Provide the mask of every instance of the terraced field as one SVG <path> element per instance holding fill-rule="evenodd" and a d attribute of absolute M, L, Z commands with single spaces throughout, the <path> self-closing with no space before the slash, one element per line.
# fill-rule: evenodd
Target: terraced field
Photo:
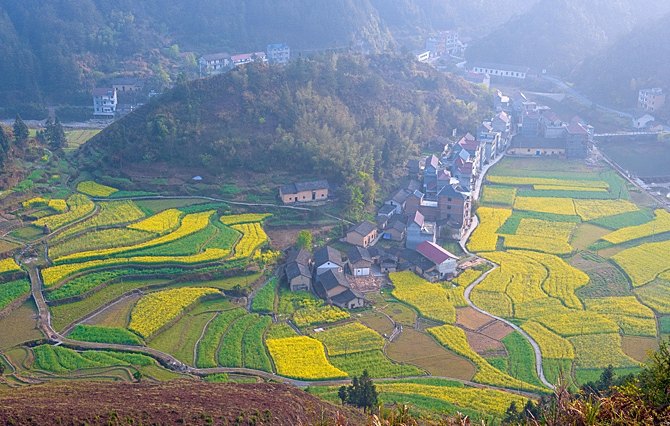
<path fill-rule="evenodd" d="M 468 247 L 499 266 L 472 291 L 471 298 L 476 305 L 490 312 L 515 322 L 539 344 L 548 377 L 557 377 L 558 366 L 579 382 L 591 372 L 611 364 L 617 368 L 639 367 L 639 361 L 627 356 L 623 349 L 623 338 L 660 338 L 657 322 L 661 315 L 668 313 L 670 294 L 664 292 L 670 252 L 668 213 L 664 210 L 656 210 L 653 216 L 647 214 L 652 203 L 639 205 L 631 201 L 626 183 L 607 168 L 593 169 L 569 160 L 561 165 L 551 160 L 505 159 L 490 171 L 484 189 L 483 205 L 477 211 L 481 224 L 471 238 Z M 613 275 L 600 276 L 608 271 L 618 272 L 625 283 L 611 282 Z M 502 204 L 512 209 L 501 209 Z"/>

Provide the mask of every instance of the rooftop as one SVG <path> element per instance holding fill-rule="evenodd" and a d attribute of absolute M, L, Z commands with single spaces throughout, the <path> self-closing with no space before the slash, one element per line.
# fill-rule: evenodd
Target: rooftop
<path fill-rule="evenodd" d="M 349 288 L 350 285 L 345 275 L 341 271 L 330 269 L 317 277 L 317 281 L 321 283 L 326 292 L 331 290 L 337 287 L 342 287 Z"/>
<path fill-rule="evenodd" d="M 305 191 L 311 191 L 318 190 L 329 189 L 329 183 L 325 180 L 316 180 L 318 181 L 303 182 L 293 183 L 281 186 L 280 190 L 282 194 L 294 194 Z"/>
<path fill-rule="evenodd" d="M 317 250 L 314 254 L 314 262 L 317 267 L 329 262 L 339 265 L 343 265 L 342 258 L 342 254 L 336 249 L 329 246 L 325 246 Z"/>
<path fill-rule="evenodd" d="M 311 278 L 311 274 L 308 267 L 306 265 L 300 264 L 296 262 L 291 262 L 286 265 L 286 273 L 288 280 L 290 280 L 300 276 Z"/>
<path fill-rule="evenodd" d="M 364 221 L 355 226 L 356 227 L 351 228 L 349 232 L 354 232 L 360 235 L 365 236 L 369 235 L 371 233 L 377 229 L 376 225 L 371 222 L 367 221 Z"/>
<path fill-rule="evenodd" d="M 527 73 L 531 71 L 529 67 L 506 64 L 492 63 L 480 62 L 482 63 L 474 63 L 472 68 L 482 68 L 496 70 L 510 71 L 514 72 Z"/>
<path fill-rule="evenodd" d="M 356 246 L 351 248 L 347 253 L 348 258 L 350 262 L 355 263 L 361 261 L 365 261 L 370 263 L 374 262 L 373 261 L 372 257 L 369 251 L 365 248 L 360 247 Z"/>
<path fill-rule="evenodd" d="M 440 246 L 432 242 L 428 241 L 424 241 L 417 246 L 416 251 L 436 265 L 440 265 L 448 260 L 458 260 L 458 257 L 454 255 Z"/>
<path fill-rule="evenodd" d="M 563 138 L 548 138 L 538 137 L 518 136 L 518 135 L 513 138 L 511 145 L 512 148 L 531 149 L 539 148 L 540 149 L 565 149 L 566 145 L 566 140 Z"/>

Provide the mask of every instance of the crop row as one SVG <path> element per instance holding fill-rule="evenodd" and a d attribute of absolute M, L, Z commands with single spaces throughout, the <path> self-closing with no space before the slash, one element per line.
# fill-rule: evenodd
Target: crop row
<path fill-rule="evenodd" d="M 81 181 L 77 186 L 77 191 L 92 197 L 108 197 L 118 191 L 118 189 L 97 183 L 93 181 Z"/>
<path fill-rule="evenodd" d="M 586 187 L 563 185 L 539 185 L 533 185 L 533 189 L 537 191 L 557 191 L 580 192 L 607 192 L 608 188 Z"/>
<path fill-rule="evenodd" d="M 94 203 L 87 197 L 81 194 L 74 194 L 67 199 L 68 211 L 63 213 L 47 216 L 39 219 L 34 222 L 35 225 L 42 227 L 46 226 L 52 231 L 69 224 L 84 217 L 93 211 L 95 207 Z"/>
<path fill-rule="evenodd" d="M 94 258 L 107 257 L 117 254 L 126 252 L 130 252 L 146 248 L 153 247 L 168 243 L 190 235 L 206 228 L 210 224 L 209 219 L 214 212 L 208 211 L 206 212 L 191 214 L 184 217 L 179 227 L 174 231 L 166 235 L 141 243 L 131 246 L 119 247 L 71 254 L 57 259 L 54 261 L 61 263 L 69 261 L 80 261 Z"/>
<path fill-rule="evenodd" d="M 243 354 L 242 352 L 243 338 L 246 331 L 251 325 L 260 319 L 260 315 L 255 314 L 243 316 L 236 320 L 229 328 L 223 338 L 218 355 L 218 360 L 220 365 L 226 367 L 243 367 Z"/>
<path fill-rule="evenodd" d="M 62 258 L 73 253 L 88 252 L 107 249 L 113 247 L 124 247 L 142 243 L 147 241 L 155 237 L 155 235 L 142 231 L 124 228 L 109 228 L 111 229 L 92 230 L 76 237 L 65 240 L 56 240 L 54 244 L 49 246 L 49 256 L 54 259 Z"/>
<path fill-rule="evenodd" d="M 223 336 L 234 321 L 244 315 L 246 311 L 240 308 L 225 311 L 217 315 L 208 325 L 198 345 L 197 354 L 196 365 L 201 368 L 210 368 L 218 366 L 217 355 L 217 351 L 220 342 Z"/>
<path fill-rule="evenodd" d="M 248 327 L 243 337 L 242 344 L 243 367 L 270 372 L 272 371 L 272 365 L 264 344 L 264 335 L 266 330 L 273 321 L 269 316 L 262 316 L 255 322 Z"/>
<path fill-rule="evenodd" d="M 477 367 L 477 372 L 474 377 L 474 380 L 481 383 L 516 389 L 522 389 L 536 391 L 541 389 L 536 386 L 526 383 L 511 376 L 495 368 L 471 348 L 468 342 L 464 331 L 457 327 L 449 325 L 429 328 L 427 331 L 435 337 L 439 343 L 460 355 L 472 361 Z"/>
<path fill-rule="evenodd" d="M 277 373 L 283 376 L 299 379 L 317 380 L 326 379 L 344 378 L 348 375 L 343 371 L 330 364 L 324 353 L 324 348 L 321 342 L 312 338 L 305 336 L 293 337 L 267 340 L 267 346 L 277 369 Z"/>
<path fill-rule="evenodd" d="M 23 202 L 22 205 L 24 209 L 30 209 L 36 207 L 45 206 L 50 208 L 56 212 L 61 213 L 65 212 L 68 208 L 66 200 L 60 199 L 50 199 L 50 200 L 40 197 L 37 197 L 30 199 Z"/>
<path fill-rule="evenodd" d="M 524 256 L 535 260 L 541 263 L 548 271 L 548 275 L 546 279 L 542 284 L 542 288 L 548 295 L 559 299 L 568 307 L 578 309 L 582 309 L 582 303 L 575 293 L 576 290 L 588 284 L 590 279 L 588 275 L 582 271 L 570 265 L 561 258 L 551 255 L 527 251 L 520 253 Z"/>
<path fill-rule="evenodd" d="M 260 290 L 256 292 L 251 305 L 251 310 L 255 312 L 269 313 L 274 311 L 276 293 L 279 282 L 276 278 L 273 278 L 263 286 Z"/>
<path fill-rule="evenodd" d="M 252 223 L 232 225 L 232 228 L 242 233 L 242 237 L 235 247 L 235 254 L 233 259 L 246 258 L 252 255 L 256 249 L 260 247 L 268 241 L 268 237 L 262 228 L 259 222 Z"/>
<path fill-rule="evenodd" d="M 670 212 L 660 209 L 655 211 L 655 218 L 650 222 L 640 225 L 620 229 L 604 236 L 602 239 L 614 244 L 619 244 L 634 240 L 651 236 L 667 232 L 670 232 Z"/>
<path fill-rule="evenodd" d="M 229 251 L 220 249 L 208 249 L 203 252 L 195 255 L 187 256 L 141 256 L 125 258 L 113 258 L 101 260 L 95 260 L 79 263 L 70 263 L 53 266 L 42 270 L 42 276 L 46 287 L 54 286 L 66 278 L 75 274 L 95 269 L 108 268 L 120 266 L 143 265 L 195 265 L 203 263 L 218 261 L 228 256 Z"/>
<path fill-rule="evenodd" d="M 86 230 L 93 229 L 104 226 L 108 226 L 134 222 L 146 216 L 137 206 L 133 201 L 111 201 L 98 203 L 99 210 L 96 215 L 74 226 L 59 234 L 52 242 L 62 241 L 67 237 Z"/>
<path fill-rule="evenodd" d="M 163 327 L 178 317 L 187 308 L 203 296 L 216 294 L 220 291 L 210 288 L 177 288 L 157 292 L 149 294 L 141 298 L 133 308 L 131 314 L 129 329 L 146 338 L 151 336 Z"/>
<path fill-rule="evenodd" d="M 394 287 L 392 291 L 393 296 L 406 303 L 413 306 L 419 311 L 421 315 L 427 318 L 450 324 L 455 322 L 456 318 L 456 307 L 462 305 L 462 300 L 452 292 L 447 290 L 438 284 L 430 283 L 409 271 L 390 273 L 390 278 Z"/>
<path fill-rule="evenodd" d="M 665 315 L 670 314 L 670 297 L 667 296 L 670 294 L 670 277 L 668 277 L 664 280 L 660 280 L 635 289 L 636 294 L 644 304 L 650 307 L 659 313 Z"/>
<path fill-rule="evenodd" d="M 147 366 L 154 365 L 155 361 L 151 358 L 144 355 L 106 351 L 89 351 L 77 352 L 71 349 L 60 347 L 44 345 L 33 348 L 33 352 L 35 357 L 33 367 L 37 369 L 57 373 L 66 373 L 72 371 L 88 368 L 95 368 L 115 366 Z"/>
<path fill-rule="evenodd" d="M 510 249 L 537 250 L 546 253 L 557 254 L 562 255 L 571 253 L 573 250 L 572 246 L 566 241 L 548 237 L 524 235 L 504 235 L 504 247 Z"/>

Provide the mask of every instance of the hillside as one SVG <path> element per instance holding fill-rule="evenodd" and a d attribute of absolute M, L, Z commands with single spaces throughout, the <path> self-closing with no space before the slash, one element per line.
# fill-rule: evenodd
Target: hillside
<path fill-rule="evenodd" d="M 86 144 L 78 154 L 83 167 L 93 170 L 106 170 L 115 174 L 126 165 L 160 162 L 203 169 L 215 174 L 230 170 L 248 170 L 272 174 L 277 170 L 332 179 L 339 183 L 360 184 L 361 171 L 379 181 L 405 163 L 407 158 L 438 136 L 450 135 L 452 128 L 473 129 L 478 118 L 484 113 L 477 104 L 486 106 L 485 93 L 457 78 L 446 76 L 408 58 L 384 55 L 372 57 L 333 55 L 315 60 L 297 61 L 284 68 L 256 64 L 208 79 L 194 81 L 178 87 L 110 126 Z"/>
<path fill-rule="evenodd" d="M 338 415 L 352 424 L 361 424 L 364 420 L 363 414 L 354 410 L 335 406 L 291 386 L 266 384 L 207 384 L 196 381 L 175 381 L 157 384 L 153 383 L 132 384 L 84 382 L 77 381 L 76 386 L 64 382 L 6 390 L 0 390 L 0 424 L 117 424 L 118 419 L 132 419 L 134 424 L 210 424 L 213 419 L 215 424 L 233 424 L 241 418 L 244 424 L 264 424 L 281 425 L 314 424 L 323 420 L 332 425 Z"/>
<path fill-rule="evenodd" d="M 434 30 L 456 28 L 479 35 L 507 21 L 511 15 L 526 10 L 527 0 L 506 0 L 503 5 L 493 0 L 466 1 L 406 0 L 395 2 L 376 0 L 292 0 L 280 2 L 257 0 L 241 2 L 230 0 L 177 0 L 116 1 L 96 0 L 61 0 L 53 2 L 0 0 L 0 75 L 0 105 L 11 108 L 34 103 L 56 105 L 89 103 L 88 94 L 98 81 L 120 74 L 129 74 L 149 78 L 152 88 L 167 85 L 180 73 L 195 74 L 194 58 L 202 54 L 224 51 L 231 53 L 264 50 L 269 42 L 286 42 L 297 52 L 352 46 L 367 52 L 380 52 L 397 47 L 394 36 L 403 42 L 406 35 L 412 37 L 410 47 L 422 46 L 422 36 Z"/>
<path fill-rule="evenodd" d="M 623 38 L 604 51 L 585 61 L 581 67 L 573 74 L 573 79 L 580 89 L 604 103 L 631 109 L 636 104 L 638 90 L 643 88 L 658 87 L 670 88 L 670 45 L 666 43 L 659 43 L 660 40 L 670 40 L 670 13 L 650 25 L 642 28 L 627 37 Z"/>
<path fill-rule="evenodd" d="M 662 13 L 670 11 L 670 3 L 653 0 L 595 0 L 586 2 L 579 0 L 541 0 L 525 13 L 514 18 L 489 35 L 472 43 L 466 55 L 470 61 L 500 62 L 528 66 L 540 69 L 548 69 L 551 73 L 565 74 L 570 72 L 585 58 L 613 44 L 618 38 L 628 34 L 637 26 L 650 20 Z"/>

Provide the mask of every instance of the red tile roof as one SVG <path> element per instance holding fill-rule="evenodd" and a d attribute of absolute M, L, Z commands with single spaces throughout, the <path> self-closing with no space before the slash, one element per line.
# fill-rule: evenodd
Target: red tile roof
<path fill-rule="evenodd" d="M 435 264 L 439 265 L 451 259 L 458 260 L 458 257 L 454 255 L 438 245 L 430 241 L 424 241 L 417 246 L 416 251 L 429 260 Z"/>

